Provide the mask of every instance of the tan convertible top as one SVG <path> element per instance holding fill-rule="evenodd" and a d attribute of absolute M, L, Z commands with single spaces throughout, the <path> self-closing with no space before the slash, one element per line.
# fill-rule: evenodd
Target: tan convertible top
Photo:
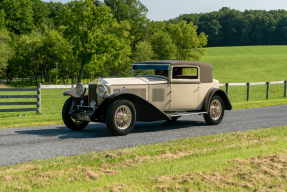
<path fill-rule="evenodd" d="M 171 60 L 160 60 L 158 61 L 148 61 L 133 63 L 136 64 L 148 64 L 153 65 L 164 64 L 179 65 L 197 66 L 201 67 L 200 68 L 200 79 L 201 83 L 212 83 L 213 81 L 213 67 L 211 64 L 202 62 L 194 61 L 189 61 Z"/>

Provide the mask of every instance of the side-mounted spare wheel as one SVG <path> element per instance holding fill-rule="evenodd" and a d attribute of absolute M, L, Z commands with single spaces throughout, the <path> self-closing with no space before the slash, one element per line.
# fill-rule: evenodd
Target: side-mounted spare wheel
<path fill-rule="evenodd" d="M 87 121 L 78 121 L 74 119 L 70 116 L 68 114 L 71 108 L 71 106 L 73 101 L 73 97 L 69 97 L 64 104 L 62 111 L 62 117 L 65 124 L 69 129 L 74 130 L 82 130 L 90 123 Z"/>
<path fill-rule="evenodd" d="M 207 114 L 204 114 L 204 118 L 207 124 L 211 125 L 215 125 L 219 124 L 222 120 L 224 115 L 225 108 L 224 103 L 221 97 L 217 95 L 214 95 L 211 99 L 209 105 L 209 110 Z"/>
<path fill-rule="evenodd" d="M 106 112 L 106 122 L 108 130 L 114 135 L 120 136 L 125 135 L 126 135 L 133 129 L 136 119 L 136 111 L 134 106 L 133 103 L 127 100 L 118 100 L 110 104 Z"/>

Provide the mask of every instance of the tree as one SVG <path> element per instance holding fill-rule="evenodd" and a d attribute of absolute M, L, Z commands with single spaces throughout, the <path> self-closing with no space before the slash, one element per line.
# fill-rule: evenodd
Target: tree
<path fill-rule="evenodd" d="M 80 65 L 80 69 L 78 78 L 78 82 L 80 82 L 83 74 L 84 66 L 91 62 L 93 58 L 98 58 L 102 55 L 106 57 L 112 55 L 120 57 L 120 50 L 124 49 L 125 46 L 121 46 L 121 42 L 114 32 L 112 30 L 118 27 L 116 20 L 113 19 L 110 13 L 110 9 L 104 5 L 97 6 L 93 4 L 93 1 L 89 0 L 81 1 L 73 1 L 69 3 L 64 11 L 62 12 L 61 16 L 62 24 L 67 27 L 64 32 L 65 36 L 72 42 L 75 57 L 79 59 Z"/>
<path fill-rule="evenodd" d="M 192 23 L 186 24 L 186 21 L 181 21 L 180 23 L 176 24 L 169 24 L 168 28 L 169 30 L 170 35 L 173 41 L 176 46 L 177 51 L 176 54 L 176 58 L 180 60 L 199 60 L 204 54 L 204 49 L 201 48 L 206 45 L 207 45 L 207 37 L 204 33 L 200 33 L 200 35 L 197 35 L 197 26 Z"/>
<path fill-rule="evenodd" d="M 157 60 L 170 60 L 174 59 L 176 50 L 176 47 L 171 38 L 167 32 L 158 32 L 160 33 L 155 33 L 155 34 L 151 36 L 150 40 L 154 54 L 153 58 Z"/>
<path fill-rule="evenodd" d="M 0 9 L 0 29 L 6 28 L 5 27 L 5 17 L 6 15 L 3 9 Z"/>
<path fill-rule="evenodd" d="M 4 77 L 3 76 L 5 75 L 5 71 L 7 67 L 8 63 L 7 63 L 9 58 L 14 54 L 14 51 L 9 47 L 8 42 L 12 40 L 11 39 L 7 31 L 2 29 L 1 31 L 0 29 L 0 76 Z"/>
<path fill-rule="evenodd" d="M 150 59 L 153 58 L 153 52 L 151 44 L 147 41 L 142 41 L 137 44 L 137 48 L 133 56 L 133 62 L 137 62 L 146 61 L 152 60 Z"/>
<path fill-rule="evenodd" d="M 50 72 L 53 68 L 55 73 L 56 85 L 57 83 L 58 75 L 59 73 L 62 77 L 62 83 L 65 84 L 65 80 L 68 75 L 70 70 L 76 70 L 73 64 L 74 63 L 72 53 L 72 47 L 68 41 L 56 30 L 52 29 L 53 30 L 48 30 L 44 35 L 42 49 L 41 47 L 43 61 L 45 65 L 41 67 L 42 73 L 44 69 L 48 70 Z M 49 77 L 49 82 L 50 80 L 50 75 Z"/>
<path fill-rule="evenodd" d="M 19 63 L 15 63 L 14 68 L 22 69 L 17 73 L 10 75 L 16 77 L 20 75 L 22 76 L 20 77 L 30 77 L 31 83 L 32 85 L 32 80 L 34 76 L 37 82 L 37 76 L 39 72 L 40 66 L 43 62 L 42 54 L 43 36 L 41 33 L 37 32 L 33 32 L 28 35 L 22 35 L 18 41 L 17 43 L 16 50 L 15 58 L 12 60 L 15 60 Z"/>
<path fill-rule="evenodd" d="M 128 21 L 130 25 L 130 31 L 129 29 L 130 34 L 129 38 L 131 43 L 131 47 L 132 53 L 134 53 L 136 49 L 138 43 L 143 40 L 144 32 L 144 30 L 147 24 L 147 20 L 146 15 L 148 11 L 148 9 L 138 0 L 104 0 L 105 4 L 109 7 L 111 8 L 111 12 L 117 20 L 119 23 L 123 21 Z"/>
<path fill-rule="evenodd" d="M 7 30 L 18 35 L 24 34 L 28 34 L 30 32 L 34 29 L 33 13 L 31 0 L 2 0 L 0 4 L 0 10 L 3 9 L 6 15 L 5 16 L 5 21 Z"/>
<path fill-rule="evenodd" d="M 40 0 L 32 0 L 32 9 L 34 14 L 33 15 L 34 22 L 36 26 L 38 26 L 47 19 L 49 14 L 50 14 L 50 10 L 47 3 L 43 2 Z"/>

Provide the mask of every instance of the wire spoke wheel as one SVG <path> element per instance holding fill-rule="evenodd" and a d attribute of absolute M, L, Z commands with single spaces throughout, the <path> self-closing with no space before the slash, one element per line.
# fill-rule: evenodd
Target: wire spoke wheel
<path fill-rule="evenodd" d="M 119 107 L 118 108 L 115 113 L 115 122 L 116 126 L 120 129 L 124 129 L 128 128 L 131 122 L 132 118 L 131 112 L 130 108 L 125 105 L 123 105 Z"/>
<path fill-rule="evenodd" d="M 71 116 L 69 114 L 70 109 L 71 111 L 71 107 L 73 102 L 73 98 L 71 97 L 69 98 L 68 98 L 64 104 L 62 111 L 62 117 L 65 124 L 69 129 L 74 130 L 83 130 L 89 123 L 89 121 L 80 121 L 75 119 Z"/>
<path fill-rule="evenodd" d="M 211 99 L 209 106 L 209 109 L 207 114 L 204 114 L 204 118 L 207 124 L 212 125 L 217 125 L 222 121 L 224 114 L 224 112 L 225 108 L 224 103 L 221 97 L 217 95 L 214 95 Z"/>
<path fill-rule="evenodd" d="M 121 136 L 123 135 L 127 135 L 133 128 L 135 124 L 136 116 L 136 111 L 134 106 L 133 103 L 127 100 L 122 99 L 114 102 L 110 104 L 106 112 L 106 121 L 107 127 L 112 134 L 115 135 Z"/>
<path fill-rule="evenodd" d="M 214 100 L 213 100 L 210 106 L 210 114 L 212 118 L 212 119 L 217 120 L 221 117 L 222 110 L 222 106 L 220 101 L 216 99 Z"/>

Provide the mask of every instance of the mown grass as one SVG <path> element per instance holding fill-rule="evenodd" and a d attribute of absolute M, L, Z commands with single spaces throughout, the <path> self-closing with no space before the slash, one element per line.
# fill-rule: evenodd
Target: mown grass
<path fill-rule="evenodd" d="M 222 47 L 206 48 L 206 54 L 201 61 L 213 64 L 214 74 L 214 78 L 219 80 L 221 83 L 254 82 L 280 81 L 287 80 L 286 70 L 287 66 L 287 46 L 250 46 L 228 47 Z"/>
<path fill-rule="evenodd" d="M 266 129 L 222 134 L 177 140 L 175 141 L 124 149 L 79 155 L 71 157 L 63 157 L 46 160 L 29 162 L 0 168 L 0 191 L 11 191 L 15 190 L 28 191 L 194 191 L 283 191 L 287 190 L 286 173 L 287 159 L 286 152 L 287 126 Z"/>

